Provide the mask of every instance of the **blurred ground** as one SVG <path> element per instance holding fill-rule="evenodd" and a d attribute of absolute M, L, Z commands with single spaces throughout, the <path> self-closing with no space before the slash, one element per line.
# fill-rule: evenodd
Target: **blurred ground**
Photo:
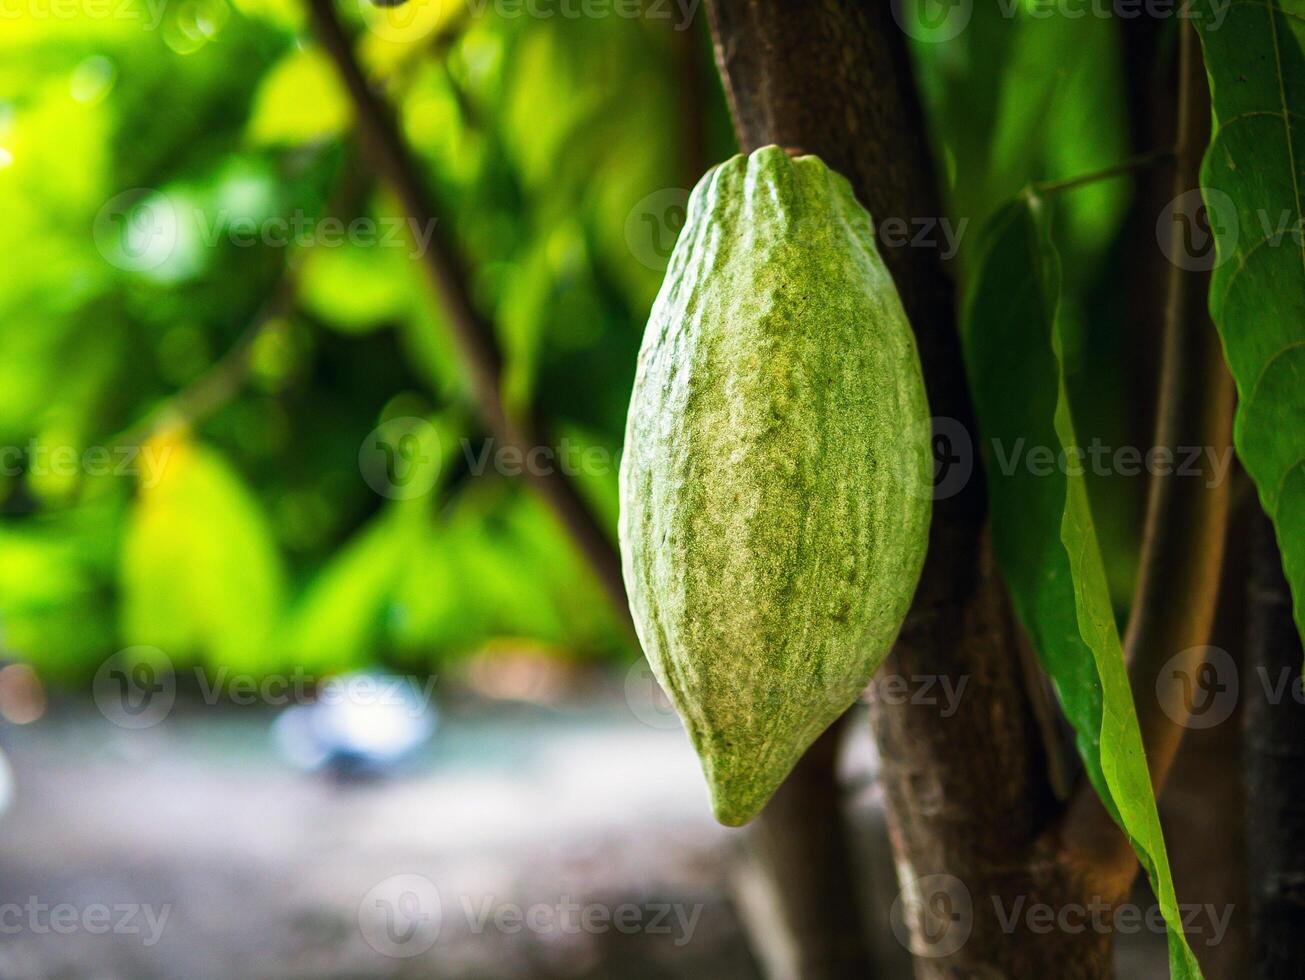
<path fill-rule="evenodd" d="M 36 725 L 7 730 L 4 745 L 14 773 L 14 796 L 0 836 L 0 904 L 39 900 L 49 906 L 146 905 L 156 918 L 171 907 L 155 944 L 145 909 L 134 916 L 135 934 L 35 933 L 40 925 L 3 937 L 0 976 L 80 978 L 499 977 L 752 977 L 757 975 L 722 883 L 729 833 L 710 822 L 700 775 L 679 734 L 593 709 L 585 714 L 507 708 L 446 716 L 433 743 L 411 771 L 391 779 L 344 783 L 295 771 L 277 757 L 268 738 L 272 712 L 177 710 L 163 726 L 129 732 L 106 724 L 90 705 L 58 705 Z M 438 937 L 427 952 L 411 957 L 385 955 L 369 944 L 361 904 L 378 883 L 398 874 L 419 875 L 437 886 L 440 906 Z M 535 924 L 515 920 L 538 902 Z M 624 903 L 624 927 L 609 920 Z"/>
<path fill-rule="evenodd" d="M 743 832 L 722 829 L 711 819 L 701 775 L 683 734 L 660 714 L 631 706 L 627 695 L 593 696 L 561 708 L 491 700 L 457 701 L 445 707 L 435 736 L 414 761 L 387 778 L 344 780 L 298 771 L 278 753 L 271 733 L 275 710 L 178 704 L 164 724 L 133 732 L 107 723 L 90 701 L 54 702 L 39 722 L 0 729 L 0 743 L 13 774 L 9 807 L 0 819 L 0 980 L 102 980 L 434 977 L 449 980 L 704 978 L 748 980 L 761 976 L 732 897 Z M 909 962 L 888 925 L 896 888 L 874 773 L 877 761 L 865 724 L 852 726 L 844 767 L 854 821 L 876 979 L 909 978 Z M 1222 897 L 1185 868 L 1215 863 L 1183 845 L 1210 818 L 1208 787 L 1213 757 L 1193 744 L 1194 766 L 1181 768 L 1167 817 L 1183 896 L 1199 902 Z M 1164 976 L 1164 940 L 1143 933 L 1120 939 L 1119 977 Z M 1216 950 L 1200 948 L 1211 978 L 1237 975 L 1228 964 L 1244 961 L 1233 937 Z M 1205 777 L 1192 785 L 1184 768 Z"/>

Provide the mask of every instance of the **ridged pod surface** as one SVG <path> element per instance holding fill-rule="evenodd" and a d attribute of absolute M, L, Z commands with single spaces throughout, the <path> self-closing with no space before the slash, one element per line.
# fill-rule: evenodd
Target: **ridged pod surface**
<path fill-rule="evenodd" d="M 639 637 L 656 677 L 673 702 L 703 763 L 718 820 L 738 826 L 756 815 L 807 748 L 863 691 L 896 638 L 918 581 L 927 543 L 932 480 L 929 414 L 915 341 L 893 283 L 876 249 L 871 220 L 845 180 L 813 156 L 792 157 L 772 145 L 709 170 L 691 195 L 686 221 L 646 328 L 628 420 L 621 472 L 620 536 L 625 581 Z"/>

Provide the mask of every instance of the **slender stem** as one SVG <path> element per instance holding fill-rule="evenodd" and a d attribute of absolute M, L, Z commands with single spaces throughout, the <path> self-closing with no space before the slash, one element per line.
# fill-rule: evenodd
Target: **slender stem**
<path fill-rule="evenodd" d="M 1220 471 L 1187 476 L 1174 466 L 1151 475 L 1138 581 L 1124 640 L 1134 702 L 1156 794 L 1161 791 L 1186 729 L 1186 702 L 1177 687 L 1199 669 L 1210 634 L 1219 585 L 1228 510 L 1230 475 L 1226 466 Z M 1209 276 L 1171 263 L 1168 278 L 1154 447 L 1177 454 L 1180 447 L 1203 447 L 1206 459 L 1230 460 L 1233 391 L 1216 334 L 1205 307 Z M 1174 199 L 1198 186 L 1201 156 L 1208 141 L 1208 95 L 1194 28 L 1183 24 L 1179 50 L 1178 140 L 1172 190 Z M 1064 845 L 1087 852 L 1119 876 L 1116 885 L 1124 886 L 1136 870 L 1131 851 L 1086 780 L 1082 780 L 1068 806 Z M 1170 230 L 1169 256 L 1182 254 L 1181 229 L 1176 221 Z"/>
<path fill-rule="evenodd" d="M 334 64 L 352 100 L 362 147 L 371 163 L 394 190 L 409 221 L 430 238 L 420 257 L 469 379 L 472 394 L 483 421 L 501 443 L 525 452 L 538 443 L 533 420 L 515 417 L 504 404 L 499 387 L 503 360 L 492 324 L 476 308 L 465 287 L 469 279 L 455 242 L 436 216 L 437 212 L 417 164 L 401 136 L 390 108 L 369 85 L 354 54 L 353 45 L 337 17 L 332 0 L 309 0 L 308 7 L 316 34 Z M 526 475 L 591 565 L 622 622 L 630 624 L 618 555 L 612 542 L 571 481 L 560 470 L 528 467 Z"/>
<path fill-rule="evenodd" d="M 1055 181 L 1036 182 L 1030 185 L 1032 190 L 1041 196 L 1047 196 L 1076 189 L 1113 178 L 1131 175 L 1140 170 L 1162 163 L 1174 160 L 1175 152 L 1172 148 L 1163 148 L 1139 154 L 1119 163 L 1103 169 L 1074 177 Z"/>

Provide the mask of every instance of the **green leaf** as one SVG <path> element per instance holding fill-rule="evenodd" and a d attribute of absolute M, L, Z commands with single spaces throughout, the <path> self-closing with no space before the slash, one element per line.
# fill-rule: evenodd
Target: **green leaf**
<path fill-rule="evenodd" d="M 1264 3 L 1233 3 L 1221 25 L 1209 17 L 1198 20 L 1212 92 L 1214 133 L 1200 176 L 1217 246 L 1209 302 L 1240 397 L 1233 436 L 1238 454 L 1257 488 L 1263 509 L 1272 518 L 1295 602 L 1296 622 L 1305 637 L 1305 226 L 1301 186 L 1305 176 L 1305 0 L 1272 0 Z M 1196 217 L 1175 212 L 1174 220 Z"/>
<path fill-rule="evenodd" d="M 386 613 L 400 565 L 411 544 L 389 510 L 361 529 L 311 581 L 287 621 L 284 642 L 295 663 L 323 673 L 356 667 L 379 647 Z"/>
<path fill-rule="evenodd" d="M 378 247 L 370 242 L 366 245 L 346 241 L 339 244 L 313 246 L 306 254 L 300 276 L 300 290 L 303 305 L 333 327 L 345 333 L 365 333 L 386 325 L 407 314 L 415 305 L 415 287 L 410 254 L 407 248 Z"/>
<path fill-rule="evenodd" d="M 293 50 L 271 69 L 261 82 L 248 126 L 248 138 L 256 144 L 295 144 L 336 136 L 348 125 L 351 117 L 350 104 L 327 57 L 317 49 Z"/>
<path fill-rule="evenodd" d="M 56 516 L 0 526 L 0 547 L 6 558 L 0 565 L 0 636 L 5 654 L 30 660 L 45 675 L 70 680 L 85 672 L 88 664 L 97 664 L 114 643 L 109 590 L 105 587 L 112 578 L 112 557 L 104 543 L 104 528 L 120 521 L 120 502 L 116 498 L 75 511 L 63 511 Z"/>
<path fill-rule="evenodd" d="M 154 439 L 142 448 L 141 492 L 124 537 L 120 571 L 123 594 L 123 636 L 127 644 L 157 646 L 176 661 L 199 655 L 213 665 L 253 671 L 268 666 L 283 601 L 283 571 L 262 508 L 224 458 L 214 450 L 175 437 Z"/>
<path fill-rule="evenodd" d="M 1184 938 L 1162 834 L 1084 478 L 1084 470 L 1068 402 L 1064 364 L 1060 257 L 1052 240 L 1046 203 L 1029 190 L 995 214 L 986 231 L 980 273 L 969 297 L 963 329 L 968 369 L 985 453 L 991 503 L 994 546 L 1018 614 L 1056 688 L 1093 786 L 1128 836 L 1148 876 L 1168 925 L 1172 977 L 1199 978 L 1199 967 Z"/>

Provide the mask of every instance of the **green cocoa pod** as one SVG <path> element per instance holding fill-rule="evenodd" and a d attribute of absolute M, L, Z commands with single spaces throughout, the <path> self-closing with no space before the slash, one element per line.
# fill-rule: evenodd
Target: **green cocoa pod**
<path fill-rule="evenodd" d="M 875 243 L 870 215 L 858 204 L 847 181 L 813 156 L 791 157 L 774 145 L 717 166 L 698 183 L 644 336 L 628 419 L 620 478 L 620 535 L 624 575 L 637 632 L 655 675 L 675 705 L 703 764 L 719 822 L 739 826 L 757 814 L 811 743 L 855 701 L 894 642 L 917 584 L 926 548 L 933 482 L 929 413 L 914 336 Z"/>

